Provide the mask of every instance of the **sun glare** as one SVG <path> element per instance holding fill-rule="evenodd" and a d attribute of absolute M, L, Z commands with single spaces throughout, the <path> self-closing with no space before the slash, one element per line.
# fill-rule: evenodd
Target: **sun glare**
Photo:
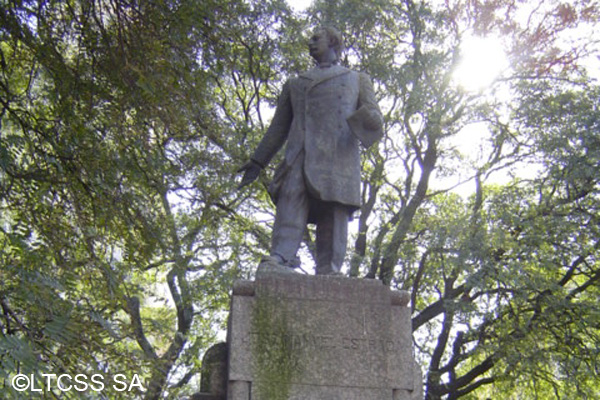
<path fill-rule="evenodd" d="M 301 12 L 305 10 L 311 5 L 312 1 L 313 0 L 287 0 L 287 2 L 290 6 L 291 8 L 297 12 Z"/>
<path fill-rule="evenodd" d="M 463 40 L 460 47 L 460 61 L 454 73 L 454 79 L 457 84 L 467 91 L 480 91 L 491 85 L 494 80 L 508 67 L 508 61 L 499 38 L 491 37 L 466 36 Z"/>

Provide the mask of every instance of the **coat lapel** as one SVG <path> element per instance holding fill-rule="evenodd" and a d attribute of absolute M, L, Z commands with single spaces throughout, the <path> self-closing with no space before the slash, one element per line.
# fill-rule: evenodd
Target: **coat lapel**
<path fill-rule="evenodd" d="M 350 70 L 346 68 L 339 66 L 335 65 L 328 68 L 322 68 L 316 67 L 304 73 L 300 74 L 300 77 L 311 81 L 307 87 L 306 91 L 310 91 L 314 87 L 323 82 L 333 78 L 350 72 Z"/>

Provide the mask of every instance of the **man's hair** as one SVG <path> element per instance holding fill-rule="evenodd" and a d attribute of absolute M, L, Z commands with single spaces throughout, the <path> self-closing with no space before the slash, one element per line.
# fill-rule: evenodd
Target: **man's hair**
<path fill-rule="evenodd" d="M 340 60 L 342 52 L 343 52 L 344 48 L 343 38 L 341 33 L 336 29 L 332 27 L 328 26 L 321 26 L 318 30 L 324 31 L 327 35 L 330 45 L 334 50 L 336 54 L 338 62 Z"/>

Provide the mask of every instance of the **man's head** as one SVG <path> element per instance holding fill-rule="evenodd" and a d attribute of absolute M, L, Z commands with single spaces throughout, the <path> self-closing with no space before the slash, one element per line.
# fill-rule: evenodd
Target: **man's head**
<path fill-rule="evenodd" d="M 319 27 L 314 32 L 309 41 L 309 54 L 319 62 L 325 61 L 324 58 L 333 58 L 328 61 L 334 62 L 339 60 L 344 47 L 343 44 L 343 39 L 341 33 L 335 29 L 330 27 Z"/>

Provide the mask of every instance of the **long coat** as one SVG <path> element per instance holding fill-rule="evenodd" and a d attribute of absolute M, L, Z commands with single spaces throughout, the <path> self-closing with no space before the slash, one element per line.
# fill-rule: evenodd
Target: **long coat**
<path fill-rule="evenodd" d="M 370 78 L 365 74 L 359 73 L 343 67 L 334 65 L 328 68 L 315 68 L 287 81 L 283 87 L 272 122 L 251 158 L 265 167 L 287 140 L 284 160 L 277 170 L 269 191 L 271 196 L 276 204 L 281 185 L 293 163 L 299 155 L 304 155 L 303 170 L 307 187 L 312 197 L 323 201 L 336 202 L 357 210 L 360 206 L 360 166 L 359 137 L 363 144 L 369 145 L 382 136 L 381 121 L 381 113 L 376 102 Z M 361 122 L 364 116 L 377 121 L 377 129 L 365 129 Z"/>

